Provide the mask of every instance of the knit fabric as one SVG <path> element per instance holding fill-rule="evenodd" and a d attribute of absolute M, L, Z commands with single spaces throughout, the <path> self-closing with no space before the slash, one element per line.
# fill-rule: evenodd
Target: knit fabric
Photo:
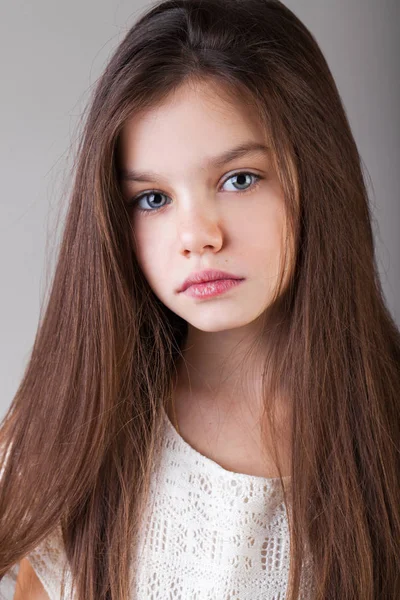
<path fill-rule="evenodd" d="M 132 583 L 132 600 L 285 600 L 287 589 L 290 547 L 287 515 L 279 479 L 255 476 L 228 471 L 214 461 L 198 452 L 183 439 L 163 411 L 165 425 L 160 468 L 153 474 L 150 499 L 140 531 L 135 573 Z M 61 600 L 61 575 L 65 575 L 66 593 L 71 590 L 71 577 L 62 548 L 60 529 L 56 531 L 27 556 L 52 600 Z M 309 560 L 302 578 L 300 600 L 312 600 L 311 565 Z M 11 600 L 16 571 L 12 569 L 0 584 L 0 599 Z M 283 480 L 290 500 L 291 478 L 286 476 Z"/>

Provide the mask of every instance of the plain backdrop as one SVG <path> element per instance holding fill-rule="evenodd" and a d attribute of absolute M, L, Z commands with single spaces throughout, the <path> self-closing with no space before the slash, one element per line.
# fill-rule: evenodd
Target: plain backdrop
<path fill-rule="evenodd" d="M 0 26 L 0 67 L 1 71 L 0 126 L 1 203 L 0 208 L 0 268 L 1 284 L 0 307 L 0 418 L 4 415 L 17 389 L 31 352 L 48 279 L 52 273 L 69 183 L 69 169 L 78 126 L 90 92 L 114 49 L 144 8 L 150 4 L 146 1 L 106 0 L 8 0 L 2 0 Z M 400 87 L 399 66 L 400 0 L 286 0 L 287 6 L 295 12 L 315 36 L 327 60 L 337 84 L 362 158 L 368 183 L 380 276 L 389 307 L 398 325 L 400 321 L 400 277 L 399 128 Z"/>

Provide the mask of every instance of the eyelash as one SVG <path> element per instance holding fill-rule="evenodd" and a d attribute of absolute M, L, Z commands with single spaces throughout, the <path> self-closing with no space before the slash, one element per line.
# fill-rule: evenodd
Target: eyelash
<path fill-rule="evenodd" d="M 164 209 L 166 205 L 157 208 L 147 209 L 142 209 L 137 206 L 140 200 L 145 197 L 151 194 L 155 194 L 166 195 L 161 192 L 157 190 L 151 190 L 134 197 L 130 202 L 130 209 L 134 208 L 138 211 L 147 215 L 156 213 Z M 265 178 L 261 176 L 252 172 L 244 171 L 239 171 L 231 175 L 223 181 L 222 185 L 234 177 L 241 175 L 249 175 L 255 178 L 255 182 L 250 187 L 245 190 L 237 190 L 233 193 L 242 194 L 251 193 L 257 189 L 260 183 L 263 179 Z"/>

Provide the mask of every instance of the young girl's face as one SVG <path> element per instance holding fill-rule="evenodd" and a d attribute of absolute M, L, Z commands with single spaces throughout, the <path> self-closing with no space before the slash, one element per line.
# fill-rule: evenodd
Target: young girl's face
<path fill-rule="evenodd" d="M 123 174 L 121 181 L 124 196 L 130 207 L 133 246 L 140 266 L 152 290 L 165 305 L 193 326 L 204 331 L 216 331 L 249 326 L 271 303 L 279 271 L 279 261 L 284 249 L 286 231 L 283 193 L 274 167 L 270 150 L 260 148 L 268 145 L 259 124 L 252 115 L 250 106 L 232 105 L 221 89 L 208 83 L 201 86 L 183 86 L 162 105 L 127 122 L 120 137 L 120 157 Z M 219 269 L 243 278 L 242 282 L 223 293 L 212 297 L 194 297 L 178 291 L 188 275 L 206 269 Z M 258 150 L 251 150 L 223 163 L 221 155 L 245 144 L 261 146 Z"/>

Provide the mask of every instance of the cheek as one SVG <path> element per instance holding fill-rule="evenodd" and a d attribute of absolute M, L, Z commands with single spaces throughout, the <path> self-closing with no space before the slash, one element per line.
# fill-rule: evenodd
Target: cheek
<path fill-rule="evenodd" d="M 279 253 L 286 234 L 284 214 L 283 208 L 265 203 L 246 216 L 246 219 L 241 218 L 238 233 L 240 240 L 240 245 L 259 256 L 260 260 L 265 260 L 266 257 L 271 258 Z"/>
<path fill-rule="evenodd" d="M 145 277 L 153 291 L 157 291 L 157 287 L 163 286 L 163 279 L 168 273 L 168 258 L 169 254 L 165 245 L 166 241 L 165 234 L 159 234 L 147 227 L 142 223 L 140 227 L 136 226 L 132 230 L 131 238 L 135 255 L 139 265 Z"/>
<path fill-rule="evenodd" d="M 155 244 L 156 240 L 160 241 L 160 236 L 154 235 L 154 231 L 145 222 L 146 217 L 140 218 L 132 219 L 132 224 L 131 237 L 135 254 L 140 265 L 141 266 L 147 265 L 146 267 L 150 266 L 152 257 L 160 253 Z"/>

